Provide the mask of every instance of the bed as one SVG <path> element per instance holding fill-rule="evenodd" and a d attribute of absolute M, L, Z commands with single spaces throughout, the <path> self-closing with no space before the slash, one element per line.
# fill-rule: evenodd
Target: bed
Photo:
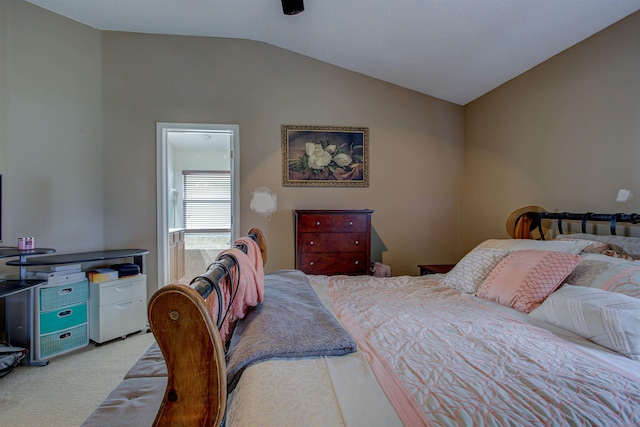
<path fill-rule="evenodd" d="M 239 310 L 239 319 L 225 315 L 228 302 L 222 284 L 226 278 L 233 288 L 234 259 L 220 260 L 225 266 L 210 269 L 189 287 L 169 285 L 156 293 L 149 303 L 150 324 L 157 341 L 126 376 L 124 380 L 84 425 L 253 425 L 358 426 L 433 425 L 442 426 L 563 425 L 640 426 L 640 261 L 640 238 L 575 233 L 558 235 L 554 240 L 491 239 L 477 245 L 447 274 L 382 278 L 366 276 L 308 276 L 294 269 L 264 274 L 264 290 L 244 298 L 256 306 Z M 266 259 L 266 242 L 258 229 L 249 231 L 261 257 L 257 270 Z M 522 216 L 529 231 L 542 226 L 548 218 Z M 284 323 L 274 314 L 288 306 Z M 235 320 L 227 327 L 216 319 Z M 633 217 L 615 217 L 618 223 Z M 240 245 L 253 246 L 245 240 Z"/>

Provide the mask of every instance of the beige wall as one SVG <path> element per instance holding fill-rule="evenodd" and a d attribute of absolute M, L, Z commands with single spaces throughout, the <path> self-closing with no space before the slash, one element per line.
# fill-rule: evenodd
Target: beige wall
<path fill-rule="evenodd" d="M 39 246 L 52 246 L 63 252 L 124 247 L 146 247 L 152 250 L 148 260 L 150 291 L 154 290 L 156 279 L 156 122 L 190 122 L 239 124 L 241 144 L 241 228 L 262 227 L 270 244 L 268 270 L 294 267 L 292 209 L 335 208 L 373 208 L 374 254 L 392 267 L 395 274 L 417 274 L 416 264 L 456 261 L 466 250 L 485 238 L 505 236 L 504 220 L 513 209 L 535 203 L 550 210 L 595 211 L 640 211 L 639 159 L 640 87 L 640 14 L 636 14 L 550 60 L 463 108 L 261 43 L 237 40 L 100 32 L 18 0 L 0 1 L 0 170 L 5 178 L 3 242 L 10 245 L 19 235 L 34 235 Z M 370 188 L 286 188 L 281 185 L 280 125 L 287 123 L 370 127 Z M 265 184 L 278 194 L 278 212 L 268 221 L 248 210 L 250 191 Z M 618 188 L 631 189 L 637 196 L 624 206 L 614 202 Z M 2 262 L 0 272 L 8 271 Z"/>
<path fill-rule="evenodd" d="M 101 86 L 100 32 L 18 0 L 0 0 L 0 172 L 3 176 L 2 209 L 2 245 L 15 246 L 19 236 L 35 236 L 37 247 L 52 247 L 63 253 L 89 251 L 104 248 Z M 6 266 L 7 259 L 0 259 L 0 277 L 17 274 L 17 267 Z M 4 299 L 0 299 L 0 341 L 6 340 L 4 322 Z"/>
<path fill-rule="evenodd" d="M 467 105 L 465 111 L 464 202 L 463 249 L 468 250 L 485 238 L 506 237 L 505 220 L 512 211 L 523 206 L 538 205 L 549 211 L 594 212 L 603 213 L 640 211 L 640 46 L 640 11 L 549 60 Z M 620 188 L 630 189 L 636 196 L 626 203 L 616 203 L 616 195 Z"/>
<path fill-rule="evenodd" d="M 7 52 L 8 44 L 8 23 L 7 19 L 9 2 L 0 2 L 0 174 L 3 169 L 3 153 L 7 138 L 7 115 L 8 102 L 7 98 L 8 84 L 8 78 L 7 74 L 8 64 Z"/>
<path fill-rule="evenodd" d="M 52 247 L 63 253 L 100 249 L 104 248 L 103 205 L 103 186 L 100 35 L 98 31 L 46 11 L 23 1 L 10 0 L 0 2 L 0 128 L 0 171 L 3 175 L 3 245 L 16 246 L 18 236 L 34 236 L 38 247 Z M 16 272 L 16 268 L 8 267 L 0 260 L 0 271 Z"/>
<path fill-rule="evenodd" d="M 251 41 L 106 32 L 102 36 L 103 45 L 105 165 L 114 165 L 105 169 L 105 214 L 107 247 L 127 246 L 140 237 L 145 247 L 155 247 L 156 122 L 196 122 L 240 125 L 241 231 L 257 226 L 265 232 L 269 247 L 268 271 L 294 267 L 293 209 L 333 208 L 338 209 L 375 209 L 372 219 L 378 248 L 384 247 L 382 261 L 391 265 L 395 274 L 418 274 L 418 263 L 453 261 L 458 255 L 458 238 L 460 226 L 463 122 L 462 107 L 426 96 L 268 45 Z M 370 131 L 370 186 L 366 188 L 294 188 L 281 186 L 281 124 L 368 126 Z M 259 186 L 267 186 L 278 194 L 278 210 L 269 221 L 249 210 L 250 193 Z M 155 249 L 149 261 L 150 271 L 156 268 Z"/>
<path fill-rule="evenodd" d="M 241 230 L 261 226 L 269 242 L 268 270 L 294 267 L 292 210 L 298 208 L 373 208 L 374 254 L 400 274 L 417 274 L 419 262 L 448 262 L 457 258 L 461 223 L 463 108 L 262 43 L 248 41 L 100 32 L 19 0 L 2 2 L 3 16 L 0 22 L 3 39 L 0 61 L 0 89 L 6 94 L 0 122 L 7 125 L 0 134 L 0 167 L 5 179 L 4 242 L 10 244 L 22 235 L 34 235 L 39 246 L 50 246 L 62 253 L 108 248 L 143 247 L 152 249 L 148 259 L 150 293 L 156 287 L 156 122 L 195 122 L 239 125 L 241 153 Z M 287 124 L 366 126 L 370 129 L 370 186 L 366 188 L 282 188 L 281 181 L 280 125 Z M 278 210 L 269 221 L 249 211 L 250 191 L 265 184 L 278 194 Z M 1 264 L 0 273 L 15 271 Z"/>

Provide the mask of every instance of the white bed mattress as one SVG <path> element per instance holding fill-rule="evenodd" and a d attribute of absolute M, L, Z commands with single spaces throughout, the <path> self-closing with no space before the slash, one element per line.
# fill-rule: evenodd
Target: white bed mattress
<path fill-rule="evenodd" d="M 415 414 L 406 414 L 413 409 L 398 407 L 398 393 L 387 389 L 388 379 L 376 369 L 381 365 L 376 356 L 385 356 L 387 366 L 414 396 L 413 405 L 422 408 L 420 423 L 426 425 L 501 425 L 512 424 L 564 425 L 568 423 L 600 425 L 640 425 L 640 363 L 598 346 L 578 336 L 534 319 L 513 309 L 438 286 L 441 275 L 380 279 L 368 277 L 335 277 L 331 286 L 340 288 L 344 298 L 338 311 L 349 310 L 359 323 L 363 337 L 378 350 L 372 353 L 361 351 L 366 347 L 354 336 L 361 350 L 346 356 L 261 362 L 246 369 L 229 400 L 226 423 L 230 427 L 255 425 L 268 426 L 296 425 L 313 426 L 388 426 L 416 424 Z M 328 294 L 329 277 L 324 276 L 308 276 L 313 288 L 327 307 L 332 308 Z M 493 320 L 484 338 L 478 335 L 479 315 Z M 410 328 L 411 339 L 401 342 L 399 329 Z M 451 322 L 454 310 L 461 321 Z M 510 339 L 504 334 L 515 333 Z M 364 309 L 370 303 L 374 308 Z"/>

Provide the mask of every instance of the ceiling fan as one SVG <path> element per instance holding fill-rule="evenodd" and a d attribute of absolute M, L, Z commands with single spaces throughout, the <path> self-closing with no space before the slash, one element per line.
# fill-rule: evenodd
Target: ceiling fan
<path fill-rule="evenodd" d="M 304 0 L 281 0 L 282 4 L 283 12 L 286 15 L 294 15 L 304 11 Z"/>

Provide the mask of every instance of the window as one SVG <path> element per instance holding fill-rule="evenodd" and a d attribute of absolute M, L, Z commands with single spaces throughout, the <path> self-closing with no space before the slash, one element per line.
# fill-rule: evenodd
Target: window
<path fill-rule="evenodd" d="M 231 190 L 230 171 L 183 171 L 183 225 L 186 230 L 193 231 L 231 231 Z"/>

